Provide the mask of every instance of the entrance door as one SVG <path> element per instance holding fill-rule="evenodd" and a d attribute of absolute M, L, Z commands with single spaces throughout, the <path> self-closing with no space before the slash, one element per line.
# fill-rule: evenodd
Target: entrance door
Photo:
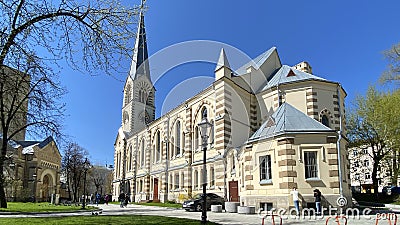
<path fill-rule="evenodd" d="M 239 202 L 238 187 L 238 181 L 229 181 L 229 196 L 228 201 L 235 202 Z"/>
<path fill-rule="evenodd" d="M 153 200 L 159 200 L 159 199 L 158 192 L 159 194 L 158 187 L 158 178 L 154 178 L 154 182 L 153 195 Z"/>

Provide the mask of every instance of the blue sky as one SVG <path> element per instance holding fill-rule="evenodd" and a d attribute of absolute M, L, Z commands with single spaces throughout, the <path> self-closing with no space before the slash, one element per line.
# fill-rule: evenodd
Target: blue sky
<path fill-rule="evenodd" d="M 174 0 L 163 1 L 147 0 L 148 8 L 145 19 L 149 54 L 151 55 L 171 45 L 186 41 L 197 40 L 210 40 L 224 43 L 239 49 L 252 58 L 257 56 L 271 47 L 276 46 L 283 64 L 294 65 L 302 61 L 308 61 L 313 68 L 313 74 L 329 80 L 340 82 L 348 94 L 345 104 L 349 105 L 357 94 L 364 94 L 369 85 L 375 83 L 386 66 L 382 52 L 400 41 L 400 33 L 398 27 L 400 2 L 392 0 L 388 1 L 321 1 L 317 0 L 297 1 L 292 0 L 282 1 L 258 0 L 239 1 L 235 0 L 227 1 L 204 0 L 200 1 Z M 88 150 L 94 163 L 100 164 L 113 163 L 114 150 L 113 145 L 121 120 L 122 93 L 125 75 L 118 75 L 120 80 L 104 75 L 94 77 L 74 71 L 66 70 L 61 75 L 61 80 L 69 92 L 64 99 L 67 105 L 66 133 L 77 143 Z M 155 83 L 157 115 L 172 106 L 165 103 L 173 104 L 200 90 L 212 80 L 215 63 L 188 63 L 172 69 L 166 73 Z M 126 4 L 139 4 L 139 1 L 132 2 L 125 0 Z M 126 70 L 127 72 L 131 62 L 127 59 Z M 215 49 L 215 61 L 218 57 L 218 49 Z M 192 81 L 203 85 L 190 85 Z"/>

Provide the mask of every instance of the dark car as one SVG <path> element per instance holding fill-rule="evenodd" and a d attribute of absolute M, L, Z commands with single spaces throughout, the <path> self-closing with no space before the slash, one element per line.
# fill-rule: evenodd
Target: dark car
<path fill-rule="evenodd" d="M 182 208 L 186 210 L 187 211 L 191 210 L 196 211 L 202 211 L 203 201 L 202 196 L 204 195 L 202 194 L 197 194 L 191 199 L 186 201 L 182 204 Z M 206 206 L 207 210 L 210 210 L 211 209 L 211 205 L 220 205 L 224 206 L 224 198 L 223 198 L 216 194 L 212 193 L 207 193 L 206 196 Z"/>

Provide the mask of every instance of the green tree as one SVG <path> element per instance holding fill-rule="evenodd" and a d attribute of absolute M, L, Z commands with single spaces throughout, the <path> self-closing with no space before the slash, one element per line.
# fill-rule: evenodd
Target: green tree
<path fill-rule="evenodd" d="M 35 136 L 51 135 L 57 138 L 61 136 L 62 118 L 64 111 L 64 105 L 60 103 L 60 97 L 66 92 L 57 80 L 57 76 L 62 68 L 57 64 L 63 59 L 74 69 L 88 72 L 92 75 L 102 71 L 114 76 L 122 66 L 119 63 L 124 61 L 131 53 L 130 45 L 135 35 L 135 22 L 133 18 L 137 13 L 138 7 L 124 8 L 118 0 L 69 0 L 53 1 L 47 0 L 37 1 L 15 0 L 2 0 L 0 4 L 0 125 L 1 129 L 0 164 L 0 208 L 6 208 L 7 204 L 5 194 L 3 168 L 6 157 L 7 143 L 25 131 Z"/>
<path fill-rule="evenodd" d="M 392 157 L 394 148 L 397 144 L 399 136 L 400 110 L 398 106 L 400 103 L 400 92 L 398 91 L 383 93 L 378 92 L 375 87 L 370 87 L 365 97 L 361 96 L 356 97 L 355 107 L 350 110 L 347 116 L 347 136 L 349 140 L 349 148 L 356 147 L 369 148 L 373 151 L 368 155 L 373 159 L 372 172 L 372 179 L 375 193 L 378 193 L 378 177 L 377 177 L 379 166 L 385 158 Z"/>

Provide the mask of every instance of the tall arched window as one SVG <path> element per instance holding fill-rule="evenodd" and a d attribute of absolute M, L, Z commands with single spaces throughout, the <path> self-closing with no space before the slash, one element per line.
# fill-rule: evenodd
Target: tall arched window
<path fill-rule="evenodd" d="M 128 84 L 125 90 L 125 105 L 129 103 L 131 100 L 131 86 Z"/>
<path fill-rule="evenodd" d="M 161 138 L 160 131 L 157 131 L 156 138 L 156 159 L 157 163 L 159 161 L 161 157 L 160 158 L 161 154 Z"/>
<path fill-rule="evenodd" d="M 194 173 L 194 188 L 197 189 L 198 185 L 198 181 L 199 175 L 198 177 L 198 172 L 197 169 Z"/>
<path fill-rule="evenodd" d="M 329 123 L 329 119 L 326 115 L 322 115 L 321 121 L 323 125 L 328 126 L 326 127 L 330 127 Z"/>
<path fill-rule="evenodd" d="M 212 145 L 214 142 L 214 131 L 215 133 L 214 129 L 215 125 L 214 127 L 214 121 L 212 120 L 209 122 L 212 124 L 209 138 L 209 141 Z"/>
<path fill-rule="evenodd" d="M 141 160 L 140 158 L 141 162 L 141 166 L 144 166 L 145 162 L 145 141 L 143 137 L 141 147 Z"/>
<path fill-rule="evenodd" d="M 182 189 L 185 187 L 184 182 L 184 172 L 181 173 L 180 182 L 181 182 L 180 187 Z"/>
<path fill-rule="evenodd" d="M 175 143 L 175 153 L 176 155 L 180 155 L 181 153 L 181 136 L 180 138 L 181 132 L 181 125 L 180 121 L 177 121 L 176 125 L 175 134 L 176 138 Z"/>
<path fill-rule="evenodd" d="M 199 129 L 196 125 L 195 131 L 194 146 L 195 151 L 197 151 L 199 147 Z"/>
<path fill-rule="evenodd" d="M 132 146 L 130 146 L 129 149 L 129 171 L 132 170 L 132 159 L 133 161 L 132 154 Z"/>
<path fill-rule="evenodd" d="M 212 187 L 215 186 L 215 174 L 214 167 L 211 167 L 210 170 L 210 179 L 209 177 L 210 181 L 209 179 L 210 185 L 208 186 Z"/>
<path fill-rule="evenodd" d="M 206 106 L 205 108 L 204 106 L 201 112 L 202 112 L 201 116 L 202 114 L 202 119 L 207 118 L 208 118 L 208 114 Z"/>
<path fill-rule="evenodd" d="M 175 150 L 176 150 L 174 145 L 175 145 L 174 137 L 171 137 L 170 146 L 169 148 L 170 152 L 170 159 L 171 161 L 174 156 L 175 158 Z"/>

